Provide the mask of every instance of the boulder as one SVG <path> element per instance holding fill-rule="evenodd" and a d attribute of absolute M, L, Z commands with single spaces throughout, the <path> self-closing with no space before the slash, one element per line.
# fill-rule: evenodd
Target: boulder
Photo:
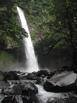
<path fill-rule="evenodd" d="M 4 75 L 5 75 L 4 80 L 19 80 L 19 78 L 16 72 L 14 71 L 8 71 L 10 72 L 5 72 Z"/>
<path fill-rule="evenodd" d="M 37 72 L 31 72 L 33 73 L 29 73 L 25 76 L 24 77 L 25 80 L 31 80 L 36 84 L 41 84 L 42 82 L 42 77 L 41 76 L 37 76 Z"/>
<path fill-rule="evenodd" d="M 67 86 L 61 86 L 55 85 L 49 81 L 46 81 L 44 84 L 44 89 L 49 92 L 66 92 L 75 91 L 77 88 L 75 84 L 65 85 Z"/>
<path fill-rule="evenodd" d="M 47 103 L 77 103 L 77 97 L 72 94 L 73 95 L 69 95 L 68 93 L 68 96 L 60 97 L 61 98 L 57 97 L 51 98 L 48 99 Z"/>
<path fill-rule="evenodd" d="M 29 98 L 25 96 L 23 97 L 22 98 L 23 103 L 32 103 L 34 101 L 31 102 L 30 98 Z"/>
<path fill-rule="evenodd" d="M 29 73 L 21 72 L 18 71 L 17 74 L 20 80 L 23 80 L 28 79 L 26 77 L 28 74 Z"/>
<path fill-rule="evenodd" d="M 20 95 L 30 96 L 31 95 L 36 95 L 38 93 L 38 89 L 34 84 L 34 83 L 26 81 L 25 83 L 18 83 L 13 86 L 12 90 L 13 94 Z"/>
<path fill-rule="evenodd" d="M 49 75 L 48 77 L 47 75 L 47 79 L 50 79 L 56 72 L 55 70 L 54 72 L 50 72 Z"/>
<path fill-rule="evenodd" d="M 23 103 L 38 103 L 36 101 L 37 99 L 36 94 L 38 93 L 38 89 L 34 84 L 34 83 L 27 81 L 23 83 L 15 84 L 13 87 L 13 94 L 16 95 L 21 95 L 21 96 Z"/>
<path fill-rule="evenodd" d="M 45 69 L 43 70 L 41 70 L 37 72 L 37 76 L 42 77 L 40 76 L 44 77 L 49 76 L 50 73 L 49 70 Z"/>
<path fill-rule="evenodd" d="M 66 103 L 66 101 L 64 99 L 60 98 L 51 98 L 49 99 L 48 99 L 47 103 Z"/>
<path fill-rule="evenodd" d="M 1 102 L 2 103 L 17 103 L 16 99 L 14 99 L 16 98 L 12 96 L 8 96 L 4 98 Z"/>
<path fill-rule="evenodd" d="M 77 89 L 76 82 L 75 83 L 76 79 L 76 74 L 73 72 L 63 72 L 61 73 L 56 75 L 56 73 L 51 79 L 47 79 L 44 84 L 45 85 L 43 85 L 45 90 L 51 92 L 67 92 L 75 90 L 74 91 Z"/>
<path fill-rule="evenodd" d="M 39 103 L 39 101 L 36 95 L 34 95 L 29 97 L 25 96 L 22 96 L 23 103 Z"/>
<path fill-rule="evenodd" d="M 26 79 L 31 80 L 36 80 L 37 78 L 36 72 L 31 72 L 33 73 L 29 73 L 26 75 Z"/>
<path fill-rule="evenodd" d="M 22 95 L 27 95 L 31 96 L 32 95 L 36 95 L 38 92 L 38 88 L 33 84 L 35 83 L 29 82 L 25 82 L 25 85 L 22 91 Z"/>
<path fill-rule="evenodd" d="M 63 71 L 65 72 L 58 73 L 53 75 L 50 79 L 50 81 L 51 81 L 56 85 L 60 86 L 64 86 L 69 85 L 75 83 L 75 82 L 77 78 L 77 74 L 72 71 Z"/>

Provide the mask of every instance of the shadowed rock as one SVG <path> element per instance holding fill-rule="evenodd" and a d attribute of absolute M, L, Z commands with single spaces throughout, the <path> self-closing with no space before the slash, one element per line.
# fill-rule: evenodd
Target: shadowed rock
<path fill-rule="evenodd" d="M 50 75 L 50 74 L 49 70 L 43 69 L 45 70 L 41 70 L 36 73 L 38 77 L 46 77 Z"/>
<path fill-rule="evenodd" d="M 5 72 L 4 75 L 4 80 L 19 80 L 19 78 L 16 72 L 15 71 L 11 71 L 9 72 Z"/>
<path fill-rule="evenodd" d="M 10 96 L 8 96 L 4 98 L 1 103 L 18 103 L 15 98 L 16 97 Z"/>
<path fill-rule="evenodd" d="M 26 81 L 25 83 L 19 83 L 14 85 L 12 89 L 13 94 L 19 95 L 23 95 L 27 96 L 34 95 L 38 93 L 38 88 L 33 84 L 35 83 L 29 82 Z"/>

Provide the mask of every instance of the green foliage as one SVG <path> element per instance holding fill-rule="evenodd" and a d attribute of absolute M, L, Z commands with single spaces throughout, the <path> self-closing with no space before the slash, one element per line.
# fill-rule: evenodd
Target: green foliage
<path fill-rule="evenodd" d="M 47 48 L 58 47 L 68 47 L 72 45 L 76 46 L 77 37 L 76 35 L 77 31 L 76 27 L 77 29 L 77 4 L 75 0 L 8 0 L 6 4 L 6 0 L 2 0 L 0 6 L 1 4 L 0 13 L 0 36 L 1 40 L 5 41 L 5 44 L 11 44 L 11 41 L 13 41 L 13 44 L 11 45 L 17 45 L 21 43 L 22 35 L 20 24 L 18 23 L 16 7 L 17 5 L 21 7 L 25 13 L 25 15 L 27 19 L 31 33 L 32 38 L 34 42 L 34 43 L 38 43 L 38 45 L 41 45 Z"/>
<path fill-rule="evenodd" d="M 5 62 L 6 61 L 8 61 L 13 60 L 14 63 L 14 58 L 11 54 L 10 54 L 3 51 L 4 52 L 0 52 L 0 59 Z M 5 57 L 6 57 L 6 58 L 5 59 Z"/>
<path fill-rule="evenodd" d="M 0 71 L 1 69 L 4 70 L 5 69 L 6 71 L 9 67 L 10 69 L 10 66 L 14 66 L 16 62 L 15 58 L 13 58 L 15 57 L 10 54 L 3 51 L 0 51 Z"/>
<path fill-rule="evenodd" d="M 21 32 L 21 27 L 19 25 L 17 18 L 17 14 L 15 5 L 11 2 L 9 0 L 6 4 L 5 0 L 3 1 L 5 2 L 2 1 L 0 5 L 1 5 L 0 10 L 0 19 L 1 17 L 0 22 L 0 45 L 4 45 L 3 46 L 5 45 L 5 48 L 9 46 L 9 45 L 13 47 L 14 46 L 19 46 L 17 45 L 21 44 L 21 37 L 22 39 Z"/>
<path fill-rule="evenodd" d="M 55 10 L 56 8 L 55 13 L 57 18 L 57 22 L 61 23 L 60 24 L 59 26 L 58 24 L 58 29 L 60 26 L 60 33 L 61 31 L 64 35 L 64 37 L 65 41 L 71 45 L 75 43 L 75 39 L 77 38 L 76 35 L 77 30 L 76 32 L 76 30 L 77 26 L 76 28 L 77 20 L 77 14 L 76 12 L 77 8 L 76 4 L 77 6 L 77 4 L 75 0 L 74 1 L 70 0 L 62 0 L 64 1 L 58 0 L 59 1 L 55 0 Z M 58 3 L 59 2 L 61 3 Z"/>

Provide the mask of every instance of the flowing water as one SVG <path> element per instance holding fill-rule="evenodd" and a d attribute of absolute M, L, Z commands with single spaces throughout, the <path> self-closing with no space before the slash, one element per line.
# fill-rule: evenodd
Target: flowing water
<path fill-rule="evenodd" d="M 35 85 L 38 87 L 38 92 L 37 96 L 39 101 L 39 103 L 56 103 L 54 102 L 47 102 L 49 99 L 54 100 L 54 98 L 62 98 L 63 97 L 64 99 L 64 94 L 58 93 L 48 92 L 44 90 L 43 86 L 39 85 Z"/>
<path fill-rule="evenodd" d="M 25 71 L 29 72 L 38 71 L 39 69 L 39 68 L 36 56 L 35 55 L 33 44 L 31 38 L 29 29 L 27 23 L 23 10 L 19 7 L 17 7 L 18 14 L 20 19 L 21 25 L 22 27 L 28 35 L 28 37 L 24 37 L 23 39 L 25 48 L 25 52 L 27 60 L 26 65 L 27 63 L 27 70 Z"/>
<path fill-rule="evenodd" d="M 29 72 L 38 71 L 39 69 L 39 68 L 36 56 L 35 55 L 33 44 L 31 38 L 29 29 L 27 23 L 23 10 L 19 7 L 17 7 L 17 9 L 20 20 L 22 28 L 25 30 L 26 33 L 27 31 L 28 37 L 24 37 L 23 39 L 25 48 L 25 52 L 27 60 L 27 70 L 25 71 Z M 38 89 L 38 94 L 37 95 L 39 102 L 40 103 L 47 103 L 48 99 L 51 99 L 49 98 L 54 99 L 52 98 L 56 97 L 60 98 L 61 96 L 61 95 L 59 92 L 58 94 L 54 93 L 50 92 L 52 93 L 48 92 L 47 92 L 42 88 L 44 87 L 40 85 L 36 85 Z M 19 102 L 21 99 L 21 102 L 19 103 L 23 103 L 22 102 L 21 98 L 17 98 Z"/>

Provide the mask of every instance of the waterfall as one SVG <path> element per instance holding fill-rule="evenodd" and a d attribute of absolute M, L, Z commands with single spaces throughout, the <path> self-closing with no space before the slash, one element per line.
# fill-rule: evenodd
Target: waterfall
<path fill-rule="evenodd" d="M 28 35 L 28 37 L 23 37 L 24 44 L 25 48 L 25 52 L 27 60 L 27 64 L 26 62 L 27 66 L 27 70 L 25 71 L 29 72 L 38 71 L 39 69 L 39 68 L 36 56 L 35 55 L 33 44 L 31 38 L 29 29 L 27 23 L 23 10 L 19 7 L 17 7 L 17 10 L 21 24 L 22 27 Z"/>

